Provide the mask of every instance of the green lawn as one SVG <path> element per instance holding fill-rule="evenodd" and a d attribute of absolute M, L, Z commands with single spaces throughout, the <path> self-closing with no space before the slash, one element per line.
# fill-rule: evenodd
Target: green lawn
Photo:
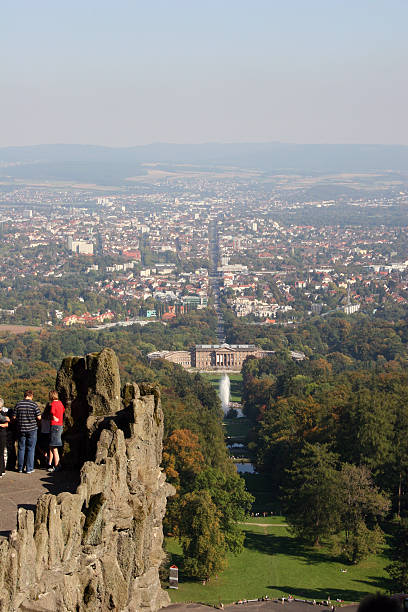
<path fill-rule="evenodd" d="M 273 487 L 270 480 L 267 475 L 259 474 L 248 474 L 242 474 L 246 484 L 246 488 L 255 498 L 252 508 L 252 511 L 261 513 L 265 511 L 269 513 L 272 512 L 279 515 L 282 511 L 278 493 Z"/>
<path fill-rule="evenodd" d="M 248 433 L 250 428 L 250 421 L 246 418 L 235 418 L 233 419 L 224 419 L 225 431 L 226 435 L 232 438 L 241 438 L 246 439 Z"/>
<path fill-rule="evenodd" d="M 241 402 L 242 390 L 242 373 L 228 373 L 230 380 L 230 389 L 231 401 L 236 402 Z M 210 382 L 215 387 L 218 393 L 220 379 L 223 377 L 223 374 L 217 373 L 201 373 L 201 375 Z"/>
<path fill-rule="evenodd" d="M 256 524 L 258 523 L 272 525 L 277 524 L 281 525 L 282 524 L 286 524 L 286 518 L 283 516 L 277 515 L 273 515 L 275 516 L 269 516 L 265 517 L 261 516 L 255 517 L 249 517 L 245 519 L 245 522 Z"/>
<path fill-rule="evenodd" d="M 252 599 L 266 594 L 272 598 L 291 594 L 296 597 L 320 600 L 330 596 L 332 600 L 338 598 L 348 602 L 360 601 L 366 594 L 387 588 L 384 568 L 390 561 L 385 554 L 372 557 L 355 566 L 346 566 L 331 556 L 330 552 L 325 546 L 318 549 L 305 547 L 290 535 L 286 527 L 272 526 L 263 527 L 244 525 L 246 540 L 244 552 L 237 557 L 229 556 L 229 567 L 217 577 L 212 578 L 206 586 L 198 582 L 183 582 L 183 575 L 181 570 L 179 590 L 168 591 L 173 602 L 200 602 L 216 605 L 220 602 L 229 603 L 245 598 Z M 181 567 L 181 551 L 176 539 L 166 539 L 167 548 L 173 555 L 173 562 Z M 270 522 L 258 517 L 259 522 Z M 283 517 L 273 517 L 277 519 L 284 521 Z M 347 569 L 347 573 L 340 570 Z"/>

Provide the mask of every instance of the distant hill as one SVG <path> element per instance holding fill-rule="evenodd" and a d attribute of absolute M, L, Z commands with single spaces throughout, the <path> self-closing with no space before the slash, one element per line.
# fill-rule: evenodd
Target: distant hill
<path fill-rule="evenodd" d="M 72 180 L 108 183 L 112 184 L 123 182 L 127 177 L 145 173 L 142 163 L 177 164 L 191 164 L 197 167 L 214 168 L 229 166 L 259 170 L 268 174 L 283 172 L 315 173 L 377 171 L 387 171 L 406 172 L 408 168 L 408 146 L 398 145 L 305 145 L 274 143 L 205 144 L 185 145 L 158 143 L 149 145 L 124 148 L 84 145 L 46 145 L 0 148 L 0 177 L 38 179 Z"/>

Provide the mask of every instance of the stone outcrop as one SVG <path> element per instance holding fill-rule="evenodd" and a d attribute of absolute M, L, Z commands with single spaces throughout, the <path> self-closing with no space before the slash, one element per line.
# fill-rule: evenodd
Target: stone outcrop
<path fill-rule="evenodd" d="M 58 495 L 44 494 L 38 500 L 35 512 L 20 508 L 18 512 L 18 527 L 0 546 L 0 610 L 5 611 L 125 611 L 132 612 L 157 610 L 169 602 L 167 593 L 161 589 L 158 572 L 162 557 L 162 524 L 167 498 L 173 491 L 160 468 L 163 427 L 163 417 L 158 389 L 151 385 L 126 384 L 121 392 L 118 365 L 114 351 L 105 348 L 101 353 L 65 359 L 57 376 L 57 388 L 67 408 L 66 463 L 80 467 L 80 483 L 75 494 L 64 492 Z M 64 470 L 58 476 L 64 478 Z"/>

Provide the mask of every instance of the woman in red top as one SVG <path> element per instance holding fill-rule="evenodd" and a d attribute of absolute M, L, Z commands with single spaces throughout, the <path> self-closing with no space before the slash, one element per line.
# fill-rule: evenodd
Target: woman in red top
<path fill-rule="evenodd" d="M 51 472 L 60 470 L 60 460 L 58 448 L 62 446 L 61 436 L 63 427 L 63 416 L 65 409 L 62 403 L 58 398 L 58 393 L 55 391 L 51 391 L 49 395 L 51 420 L 50 425 L 50 440 L 49 444 L 50 448 L 49 453 L 49 464 L 48 471 Z"/>

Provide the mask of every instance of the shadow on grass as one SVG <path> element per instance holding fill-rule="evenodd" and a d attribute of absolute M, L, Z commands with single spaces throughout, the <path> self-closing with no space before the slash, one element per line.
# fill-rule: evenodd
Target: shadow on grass
<path fill-rule="evenodd" d="M 340 599 L 344 601 L 359 602 L 368 595 L 372 594 L 372 592 L 361 590 L 335 588 L 331 589 L 330 588 L 318 589 L 298 588 L 288 585 L 283 586 L 278 586 L 279 590 L 285 592 L 289 595 L 290 594 L 297 598 L 320 601 L 329 599 L 335 604 L 336 599 Z M 268 586 L 268 588 L 273 589 L 278 588 L 273 585 Z"/>
<path fill-rule="evenodd" d="M 227 435 L 231 437 L 234 442 L 240 442 L 245 443 L 248 433 L 250 427 L 249 422 L 246 418 L 235 418 L 231 419 L 225 419 L 224 422 L 226 426 L 226 431 Z"/>
<path fill-rule="evenodd" d="M 231 380 L 230 378 L 230 395 L 232 399 L 232 401 L 239 401 L 241 400 L 242 392 L 242 381 L 241 379 L 237 380 L 232 378 Z"/>
<path fill-rule="evenodd" d="M 181 571 L 183 567 L 183 555 L 181 554 L 171 552 L 171 563 L 172 565 L 176 565 Z"/>
<path fill-rule="evenodd" d="M 184 558 L 182 553 L 177 553 L 171 552 L 171 565 L 176 565 L 179 570 L 179 579 L 184 583 L 189 583 L 193 584 L 196 583 L 198 584 L 202 582 L 200 579 L 191 578 L 191 577 L 184 576 Z"/>
<path fill-rule="evenodd" d="M 280 555 L 289 556 L 299 559 L 303 559 L 306 564 L 310 565 L 331 562 L 339 562 L 338 557 L 331 555 L 325 550 L 321 550 L 317 548 L 312 548 L 302 544 L 298 540 L 286 535 L 281 535 L 257 533 L 245 530 L 245 548 L 263 553 L 269 555 Z"/>
<path fill-rule="evenodd" d="M 382 556 L 391 562 L 393 559 L 393 552 L 395 548 L 396 543 L 396 539 L 398 535 L 398 525 L 390 522 L 386 523 L 386 521 L 381 527 L 385 535 L 386 546 L 382 553 Z"/>
<path fill-rule="evenodd" d="M 375 587 L 377 590 L 382 591 L 389 593 L 392 592 L 392 584 L 391 580 L 386 577 L 376 576 L 368 576 L 366 580 L 356 580 L 356 582 L 369 585 Z"/>

